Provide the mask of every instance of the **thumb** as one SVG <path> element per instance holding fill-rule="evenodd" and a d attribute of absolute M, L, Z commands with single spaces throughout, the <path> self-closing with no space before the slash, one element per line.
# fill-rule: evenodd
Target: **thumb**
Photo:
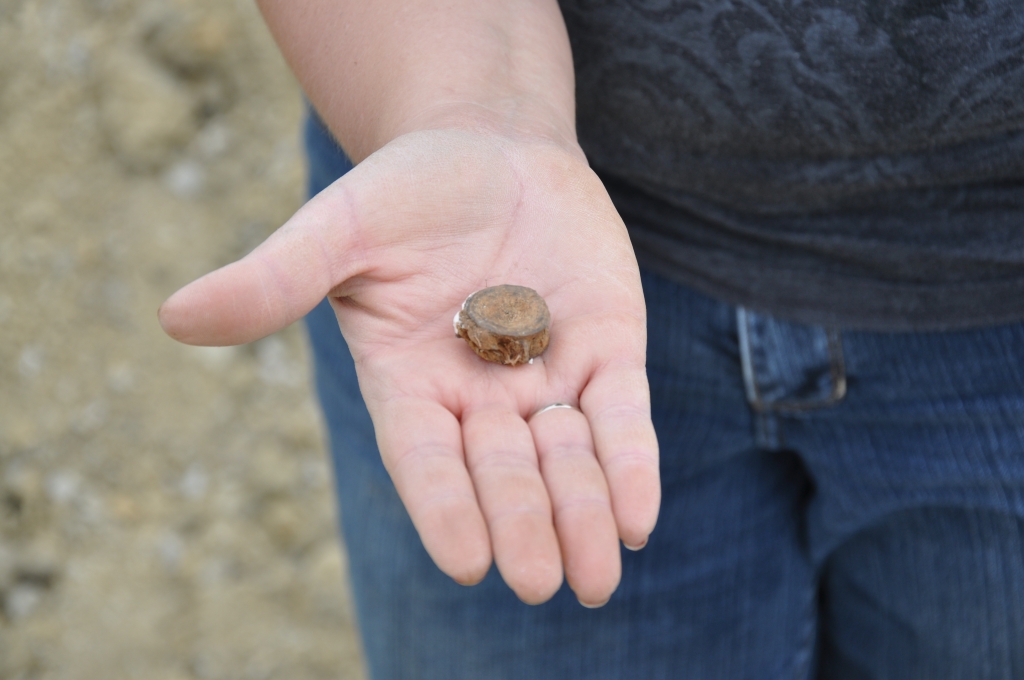
<path fill-rule="evenodd" d="M 159 309 L 158 317 L 163 330 L 173 338 L 186 344 L 219 346 L 247 343 L 269 335 L 306 315 L 337 285 L 352 275 L 353 249 L 355 227 L 348 193 L 340 180 L 302 207 L 289 221 L 246 257 L 212 272 L 189 284 L 172 295 Z"/>

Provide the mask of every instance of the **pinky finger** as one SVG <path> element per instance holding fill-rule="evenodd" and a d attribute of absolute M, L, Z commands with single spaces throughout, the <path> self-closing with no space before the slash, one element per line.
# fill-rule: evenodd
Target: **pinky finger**
<path fill-rule="evenodd" d="M 611 365 L 601 369 L 593 376 L 581 396 L 581 408 L 590 421 L 596 453 L 607 479 L 615 518 L 620 538 L 628 548 L 638 549 L 644 546 L 657 521 L 661 496 L 657 439 L 651 419 L 649 386 L 644 368 Z"/>

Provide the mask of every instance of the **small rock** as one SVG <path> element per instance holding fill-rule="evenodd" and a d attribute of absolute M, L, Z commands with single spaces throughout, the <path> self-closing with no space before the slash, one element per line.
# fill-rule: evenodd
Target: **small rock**
<path fill-rule="evenodd" d="M 46 481 L 46 492 L 51 501 L 59 505 L 65 505 L 74 501 L 79 495 L 81 491 L 81 480 L 75 472 L 69 471 L 58 471 L 51 474 Z"/>
<path fill-rule="evenodd" d="M 321 616 L 336 620 L 350 621 L 352 617 L 351 605 L 344 587 L 347 565 L 340 547 L 335 540 L 325 541 L 317 548 L 313 549 L 305 563 L 301 578 L 307 587 L 308 603 L 312 610 Z"/>
<path fill-rule="evenodd" d="M 177 572 L 181 564 L 185 549 L 184 541 L 175 533 L 167 533 L 160 538 L 157 544 L 157 553 L 160 561 L 164 568 L 169 572 Z"/>
<path fill-rule="evenodd" d="M 109 412 L 109 407 L 106 401 L 102 399 L 96 399 L 92 401 L 81 410 L 71 425 L 73 431 L 79 434 L 85 434 L 96 430 L 103 426 L 107 420 Z"/>
<path fill-rule="evenodd" d="M 211 159 L 221 155 L 228 149 L 230 141 L 230 130 L 226 125 L 218 121 L 210 121 L 200 132 L 196 139 L 196 146 L 203 157 Z"/>
<path fill-rule="evenodd" d="M 114 516 L 120 520 L 129 521 L 137 519 L 140 515 L 138 504 L 130 497 L 118 494 L 112 497 L 109 501 L 109 505 Z"/>
<path fill-rule="evenodd" d="M 318 456 L 316 459 L 306 460 L 301 463 L 300 468 L 300 477 L 302 486 L 308 489 L 324 489 L 332 478 L 325 459 Z"/>
<path fill-rule="evenodd" d="M 29 345 L 23 348 L 19 356 L 18 369 L 19 373 L 24 377 L 29 379 L 37 377 L 43 370 L 45 363 L 45 356 L 42 347 L 38 345 Z"/>
<path fill-rule="evenodd" d="M 288 453 L 282 451 L 269 442 L 265 442 L 249 453 L 245 471 L 248 487 L 264 497 L 285 496 L 292 494 L 301 482 L 298 462 Z"/>
<path fill-rule="evenodd" d="M 159 59 L 174 68 L 193 76 L 218 68 L 226 55 L 227 48 L 234 38 L 233 27 L 235 23 L 232 16 L 210 12 L 207 8 L 205 12 L 162 12 L 153 16 L 150 21 L 151 28 L 147 40 L 147 49 Z"/>
<path fill-rule="evenodd" d="M 341 590 L 347 566 L 339 545 L 333 541 L 323 543 L 309 560 L 307 566 L 309 577 L 317 586 Z"/>
<path fill-rule="evenodd" d="M 74 518 L 78 521 L 94 525 L 101 524 L 105 519 L 106 512 L 104 504 L 100 498 L 94 494 L 90 493 L 84 493 L 78 500 L 76 504 L 77 516 Z"/>
<path fill-rule="evenodd" d="M 61 572 L 53 543 L 45 541 L 37 541 L 20 548 L 19 553 L 13 556 L 14 563 L 8 584 L 3 590 L 4 595 L 2 603 L 4 612 L 10 620 L 17 621 L 28 617 L 34 611 L 44 595 L 54 587 Z"/>
<path fill-rule="evenodd" d="M 299 539 L 302 528 L 301 519 L 292 504 L 282 499 L 277 499 L 269 503 L 262 514 L 262 525 L 272 539 L 279 547 L 287 549 L 293 547 Z"/>
<path fill-rule="evenodd" d="M 301 384 L 303 376 L 303 366 L 291 358 L 286 344 L 279 336 L 270 336 L 256 343 L 255 348 L 259 364 L 258 375 L 261 381 L 268 385 L 296 386 Z"/>
<path fill-rule="evenodd" d="M 45 435 L 42 425 L 32 418 L 22 414 L 14 414 L 7 415 L 8 420 L 0 434 L 0 460 L 12 450 L 28 450 L 36 448 L 40 445 Z"/>
<path fill-rule="evenodd" d="M 182 494 L 187 498 L 195 500 L 201 498 L 206 492 L 209 480 L 201 464 L 194 462 L 188 468 L 180 481 L 179 488 Z"/>
<path fill-rule="evenodd" d="M 130 365 L 126 363 L 120 363 L 113 366 L 108 369 L 106 378 L 108 387 L 116 393 L 123 394 L 134 389 L 136 383 L 134 371 Z"/>
<path fill-rule="evenodd" d="M 203 586 L 207 588 L 216 588 L 229 581 L 235 580 L 239 577 L 240 569 L 239 565 L 232 559 L 227 559 L 219 558 L 211 558 L 206 560 L 199 571 L 199 578 Z"/>
<path fill-rule="evenodd" d="M 30 616 L 42 599 L 43 590 L 35 585 L 26 583 L 19 583 L 9 590 L 4 598 L 4 610 L 7 618 L 13 622 L 18 622 Z"/>
<path fill-rule="evenodd" d="M 61 572 L 61 565 L 58 559 L 55 547 L 49 543 L 42 542 L 29 545 L 23 555 L 16 557 L 16 578 L 18 582 L 33 584 L 37 587 L 44 590 L 53 587 Z"/>
<path fill-rule="evenodd" d="M 68 249 L 62 248 L 56 251 L 52 256 L 50 263 L 50 269 L 52 274 L 58 278 L 63 278 L 74 271 L 76 264 L 76 257 L 75 253 Z"/>
<path fill-rule="evenodd" d="M 102 75 L 100 112 L 102 124 L 119 159 L 130 168 L 152 170 L 166 164 L 173 153 L 187 143 L 195 134 L 197 125 L 194 115 L 195 104 L 187 88 L 165 70 L 154 64 L 142 53 L 128 48 L 112 49 L 101 70 Z"/>
<path fill-rule="evenodd" d="M 265 177 L 272 182 L 279 185 L 285 185 L 292 181 L 293 176 L 301 167 L 301 157 L 299 149 L 295 141 L 291 139 L 286 139 L 281 141 L 275 146 L 274 151 L 264 171 Z"/>
<path fill-rule="evenodd" d="M 7 591 L 12 585 L 16 576 L 16 561 L 14 553 L 8 548 L 4 544 L 0 543 L 0 592 Z"/>
<path fill-rule="evenodd" d="M 212 370 L 221 371 L 230 365 L 235 360 L 239 353 L 238 347 L 234 346 L 217 347 L 215 346 L 187 346 L 182 348 L 188 352 L 200 362 L 205 367 Z"/>
<path fill-rule="evenodd" d="M 82 76 L 88 72 L 91 60 L 91 52 L 88 45 L 84 42 L 82 38 L 76 38 L 67 47 L 66 56 L 68 69 L 73 75 Z"/>
<path fill-rule="evenodd" d="M 3 471 L 3 475 L 0 479 L 0 492 L 2 496 L 4 514 L 19 525 L 32 524 L 40 519 L 42 508 L 45 504 L 40 476 L 34 469 L 19 465 L 12 465 Z"/>
<path fill-rule="evenodd" d="M 203 191 L 206 181 L 206 174 L 204 169 L 198 162 L 187 160 L 172 165 L 166 172 L 163 177 L 164 184 L 171 193 L 180 198 L 193 199 L 198 197 Z"/>

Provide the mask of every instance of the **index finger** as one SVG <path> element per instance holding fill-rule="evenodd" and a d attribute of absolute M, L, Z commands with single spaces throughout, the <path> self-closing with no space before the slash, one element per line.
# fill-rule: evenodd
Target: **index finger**
<path fill-rule="evenodd" d="M 472 585 L 482 580 L 490 566 L 492 557 L 489 534 L 467 469 L 463 451 L 461 425 L 452 413 L 439 403 L 425 398 L 406 396 L 368 405 L 373 417 L 382 459 L 429 555 L 440 569 L 462 585 Z"/>

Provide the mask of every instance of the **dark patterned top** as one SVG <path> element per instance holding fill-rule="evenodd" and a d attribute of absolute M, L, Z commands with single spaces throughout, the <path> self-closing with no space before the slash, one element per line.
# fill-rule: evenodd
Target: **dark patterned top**
<path fill-rule="evenodd" d="M 948 328 L 1024 319 L 1024 1 L 1009 0 L 561 0 L 576 59 L 579 139 L 626 221 L 641 263 L 720 298 L 810 322 L 889 330 Z"/>

